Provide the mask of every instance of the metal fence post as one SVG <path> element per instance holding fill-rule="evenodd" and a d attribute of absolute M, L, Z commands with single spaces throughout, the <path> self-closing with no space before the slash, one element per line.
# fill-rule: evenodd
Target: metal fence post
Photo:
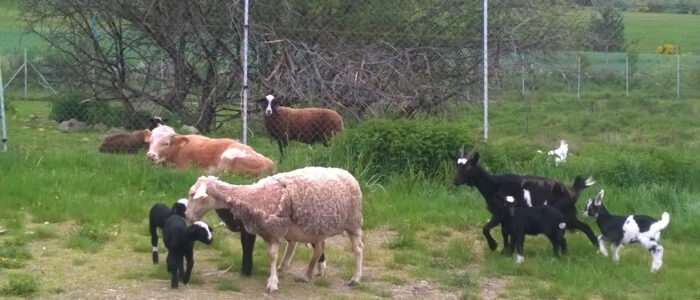
<path fill-rule="evenodd" d="M 247 144 L 247 111 L 248 89 L 248 34 L 249 26 L 248 22 L 249 12 L 249 1 L 245 0 L 244 5 L 244 25 L 243 48 L 243 95 L 242 112 L 243 134 L 242 138 L 243 144 Z"/>
<path fill-rule="evenodd" d="M 577 99 L 580 99 L 580 95 L 581 79 L 581 59 L 579 55 L 578 60 L 578 77 L 577 94 Z"/>
<path fill-rule="evenodd" d="M 25 47 L 24 50 L 24 99 L 28 98 L 27 97 L 27 72 L 27 52 Z"/>
<path fill-rule="evenodd" d="M 488 48 L 487 44 L 488 40 L 487 36 L 488 34 L 488 0 L 484 0 L 483 3 L 483 62 L 483 95 L 484 117 L 484 140 L 486 141 L 488 138 L 488 52 L 487 54 Z"/>
<path fill-rule="evenodd" d="M 681 98 L 680 97 L 680 56 L 678 51 L 677 53 L 677 99 Z"/>
<path fill-rule="evenodd" d="M 7 145 L 6 120 L 4 102 L 4 86 L 2 78 L 2 74 L 1 65 L 0 66 L 0 117 L 2 124 L 2 152 L 6 152 L 7 150 Z M 1 57 L 0 59 L 0 63 L 2 61 Z"/>
<path fill-rule="evenodd" d="M 625 56 L 625 96 L 629 96 L 630 94 L 630 78 L 629 71 L 630 73 L 629 66 L 630 62 L 629 57 L 630 56 Z"/>

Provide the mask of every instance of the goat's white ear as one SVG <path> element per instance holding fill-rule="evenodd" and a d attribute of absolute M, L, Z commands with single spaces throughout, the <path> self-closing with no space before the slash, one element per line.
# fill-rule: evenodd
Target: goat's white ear
<path fill-rule="evenodd" d="M 204 198 L 208 197 L 207 193 L 206 192 L 207 187 L 206 183 L 204 183 L 200 185 L 195 194 L 193 197 L 195 200 Z"/>
<path fill-rule="evenodd" d="M 604 189 L 601 189 L 601 190 L 597 195 L 594 201 L 594 203 L 596 206 L 600 206 L 602 204 L 602 200 L 604 196 Z"/>

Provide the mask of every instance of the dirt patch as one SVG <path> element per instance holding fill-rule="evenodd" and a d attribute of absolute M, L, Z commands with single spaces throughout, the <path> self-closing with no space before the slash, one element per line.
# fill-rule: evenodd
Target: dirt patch
<path fill-rule="evenodd" d="M 55 224 L 32 224 L 27 227 L 50 226 L 54 229 L 54 237 L 33 240 L 27 245 L 33 256 L 22 269 L 6 271 L 31 273 L 41 280 L 41 292 L 38 297 L 44 299 L 217 299 L 246 298 L 285 299 L 369 299 L 384 298 L 459 299 L 457 295 L 437 288 L 438 283 L 413 277 L 404 270 L 391 268 L 392 251 L 382 246 L 398 236 L 396 232 L 383 228 L 368 230 L 364 232 L 365 255 L 362 284 L 351 288 L 346 284 L 354 270 L 354 260 L 347 237 L 340 235 L 327 240 L 326 251 L 328 266 L 325 276 L 307 284 L 294 281 L 305 272 L 311 251 L 302 245 L 298 247 L 291 268 L 280 274 L 279 292 L 269 295 L 265 291 L 268 261 L 262 250 L 256 247 L 254 274 L 249 278 L 239 274 L 236 266 L 227 272 L 220 272 L 222 251 L 198 244 L 195 250 L 195 265 L 190 284 L 181 286 L 176 290 L 171 289 L 169 279 L 164 263 L 166 252 L 161 243 L 161 262 L 158 266 L 151 263 L 150 241 L 145 224 L 120 224 L 120 234 L 114 237 L 95 253 L 66 248 L 66 240 L 77 225 L 73 221 Z M 215 238 L 222 239 L 223 245 L 240 252 L 240 245 L 237 235 L 219 233 L 226 232 L 222 227 Z M 399 283 L 386 281 L 387 274 L 401 279 Z M 232 259 L 232 261 L 240 261 L 239 252 Z"/>
<path fill-rule="evenodd" d="M 505 278 L 484 278 L 481 283 L 481 299 L 486 300 L 501 299 L 505 299 L 500 295 L 503 291 L 508 282 Z"/>

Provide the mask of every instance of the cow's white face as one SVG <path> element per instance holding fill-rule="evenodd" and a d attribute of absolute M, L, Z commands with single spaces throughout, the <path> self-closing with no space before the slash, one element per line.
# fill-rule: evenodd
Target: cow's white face
<path fill-rule="evenodd" d="M 150 136 L 146 136 L 146 142 L 150 142 L 147 154 L 148 159 L 155 163 L 161 163 L 165 161 L 165 157 L 164 153 L 171 145 L 171 137 L 175 136 L 175 132 L 173 128 L 165 125 L 162 125 L 155 128 L 151 132 Z"/>

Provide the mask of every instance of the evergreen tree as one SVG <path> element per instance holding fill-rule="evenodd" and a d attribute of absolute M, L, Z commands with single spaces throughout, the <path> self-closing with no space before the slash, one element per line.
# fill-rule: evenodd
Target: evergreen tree
<path fill-rule="evenodd" d="M 611 4 L 607 3 L 595 7 L 593 12 L 592 12 L 589 30 L 590 35 L 589 36 L 592 50 L 609 52 L 610 51 L 619 51 L 624 50 L 624 39 L 623 34 L 624 30 L 623 17 L 621 13 Z"/>

